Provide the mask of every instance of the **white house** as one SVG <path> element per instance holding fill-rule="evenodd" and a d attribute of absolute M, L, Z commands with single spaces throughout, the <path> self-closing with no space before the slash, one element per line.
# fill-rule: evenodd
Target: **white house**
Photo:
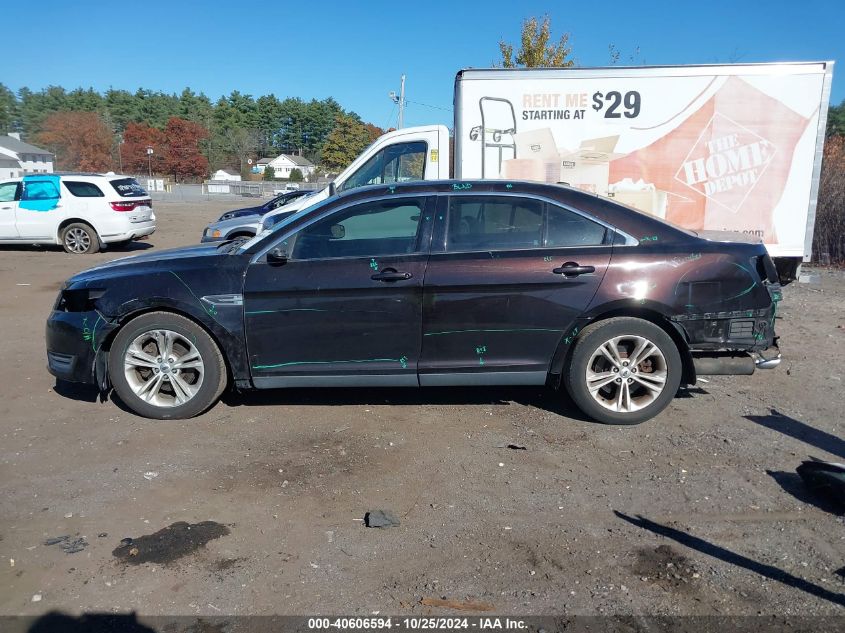
<path fill-rule="evenodd" d="M 241 181 L 242 179 L 241 175 L 237 171 L 225 169 L 218 169 L 212 176 L 211 180 L 216 181 Z"/>
<path fill-rule="evenodd" d="M 263 173 L 268 165 L 273 166 L 276 178 L 289 178 L 290 174 L 293 169 L 299 169 L 305 179 L 313 173 L 316 168 L 314 164 L 304 157 L 295 155 L 282 154 L 274 158 L 262 158 L 257 161 L 256 166 L 258 172 Z"/>
<path fill-rule="evenodd" d="M 0 179 L 21 177 L 23 174 L 23 170 L 19 161 L 4 154 L 0 154 Z"/>
<path fill-rule="evenodd" d="M 19 133 L 10 133 L 6 136 L 0 136 L 0 159 L 11 159 L 17 161 L 22 173 L 50 173 L 54 172 L 53 163 L 53 154 L 47 151 L 21 141 Z M 5 168 L 0 167 L 0 173 L 5 172 Z"/>

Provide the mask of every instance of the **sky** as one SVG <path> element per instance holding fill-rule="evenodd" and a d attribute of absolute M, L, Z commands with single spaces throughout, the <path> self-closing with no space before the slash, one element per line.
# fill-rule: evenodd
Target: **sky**
<path fill-rule="evenodd" d="M 466 0 L 403 2 L 225 2 L 221 0 L 127 3 L 41 0 L 35 14 L 29 2 L 10 3 L 3 11 L 5 61 L 0 69 L 0 82 L 16 91 L 25 86 L 35 91 L 51 85 L 89 88 L 180 92 L 186 86 L 215 100 L 235 90 L 248 94 L 322 99 L 330 96 L 365 120 L 385 128 L 396 125 L 396 108 L 387 93 L 399 90 L 400 76 L 406 74 L 405 126 L 452 122 L 452 93 L 455 73 L 463 67 L 489 67 L 500 60 L 498 41 L 518 42 L 522 21 L 528 16 L 550 15 L 553 36 L 570 32 L 574 58 L 579 66 L 608 66 L 611 43 L 621 52 L 620 64 L 667 64 L 834 60 L 845 64 L 845 2 L 838 0 L 697 2 L 601 1 Z M 831 103 L 845 101 L 845 66 L 835 67 Z"/>

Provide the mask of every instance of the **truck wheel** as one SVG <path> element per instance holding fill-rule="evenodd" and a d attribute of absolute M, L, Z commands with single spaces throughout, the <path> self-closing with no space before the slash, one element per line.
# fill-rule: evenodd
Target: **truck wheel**
<path fill-rule="evenodd" d="M 109 376 L 118 396 L 133 412 L 145 417 L 157 419 L 184 419 L 200 414 L 216 402 L 226 385 L 226 370 L 223 357 L 217 345 L 205 330 L 187 318 L 167 312 L 151 312 L 135 318 L 122 327 L 114 339 L 109 356 Z"/>
<path fill-rule="evenodd" d="M 627 317 L 617 317 L 598 322 L 585 328 L 576 341 L 569 364 L 564 370 L 564 384 L 571 398 L 584 413 L 601 423 L 629 425 L 638 424 L 655 416 L 663 410 L 675 396 L 681 382 L 682 362 L 676 345 L 669 335 L 659 327 L 645 320 Z"/>
<path fill-rule="evenodd" d="M 65 251 L 72 254 L 92 254 L 100 251 L 100 242 L 96 232 L 90 225 L 80 222 L 70 224 L 63 229 L 61 233 L 61 240 Z"/>

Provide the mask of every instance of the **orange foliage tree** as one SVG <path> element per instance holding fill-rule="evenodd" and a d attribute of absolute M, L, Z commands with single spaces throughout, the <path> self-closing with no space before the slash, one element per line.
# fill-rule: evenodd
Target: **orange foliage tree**
<path fill-rule="evenodd" d="M 200 152 L 200 142 L 209 136 L 208 130 L 198 123 L 172 116 L 167 122 L 164 133 L 166 140 L 166 147 L 165 170 L 178 181 L 189 178 L 205 176 L 208 172 L 208 162 L 205 156 Z"/>
<path fill-rule="evenodd" d="M 109 171 L 112 167 L 112 150 L 114 142 L 113 132 L 97 112 L 54 112 L 46 118 L 36 141 L 50 149 L 56 156 L 56 167 L 61 170 L 74 170 L 94 172 Z"/>
<path fill-rule="evenodd" d="M 134 123 L 128 123 L 123 134 L 123 142 L 121 146 L 121 151 L 123 170 L 128 173 L 141 174 L 147 173 L 151 166 L 153 173 L 163 173 L 166 156 L 166 145 L 164 133 L 158 129 L 144 124 Z M 151 148 L 153 152 L 152 156 L 148 156 L 147 148 Z"/>

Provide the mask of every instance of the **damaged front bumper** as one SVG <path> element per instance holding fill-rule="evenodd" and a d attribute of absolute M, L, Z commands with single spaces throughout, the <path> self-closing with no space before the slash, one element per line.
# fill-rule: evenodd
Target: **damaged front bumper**
<path fill-rule="evenodd" d="M 106 355 L 102 350 L 103 343 L 115 326 L 97 311 L 73 312 L 53 310 L 46 324 L 46 340 L 48 371 L 55 377 L 65 381 L 92 384 L 103 384 L 106 372 Z"/>

